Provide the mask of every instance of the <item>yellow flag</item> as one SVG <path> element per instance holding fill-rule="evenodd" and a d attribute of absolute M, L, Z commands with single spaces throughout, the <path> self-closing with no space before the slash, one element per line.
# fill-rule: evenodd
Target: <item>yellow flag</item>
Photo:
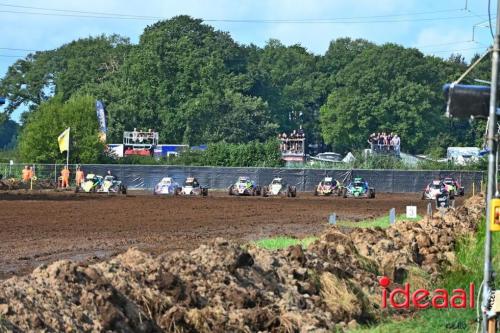
<path fill-rule="evenodd" d="M 69 150 L 69 144 L 70 132 L 70 128 L 67 128 L 64 132 L 60 134 L 58 138 L 59 148 L 61 153 Z"/>

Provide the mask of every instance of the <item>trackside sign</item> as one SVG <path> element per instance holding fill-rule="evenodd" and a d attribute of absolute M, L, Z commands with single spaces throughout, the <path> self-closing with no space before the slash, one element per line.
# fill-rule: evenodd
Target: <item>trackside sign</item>
<path fill-rule="evenodd" d="M 405 283 L 402 288 L 397 288 L 390 290 L 388 288 L 391 283 L 390 279 L 386 276 L 379 278 L 379 284 L 382 288 L 381 308 L 391 307 L 395 309 L 407 309 L 411 307 L 418 309 L 425 309 L 431 307 L 437 309 L 451 308 L 462 309 L 469 308 L 474 310 L 475 306 L 475 288 L 474 283 L 471 282 L 468 289 L 453 289 L 451 293 L 444 289 L 439 288 L 432 291 L 421 288 L 417 289 L 411 292 L 410 283 Z"/>

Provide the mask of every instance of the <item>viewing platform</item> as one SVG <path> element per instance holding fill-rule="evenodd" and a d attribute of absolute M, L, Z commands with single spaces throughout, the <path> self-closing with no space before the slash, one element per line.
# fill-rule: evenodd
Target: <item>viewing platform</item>
<path fill-rule="evenodd" d="M 280 148 L 282 159 L 288 162 L 305 162 L 306 158 L 305 149 L 305 138 L 283 138 L 279 140 L 281 141 Z"/>
<path fill-rule="evenodd" d="M 123 147 L 125 156 L 132 155 L 148 156 L 152 156 L 155 148 L 158 144 L 159 137 L 158 132 L 148 131 L 136 131 L 134 128 L 134 131 L 125 131 L 123 134 Z"/>

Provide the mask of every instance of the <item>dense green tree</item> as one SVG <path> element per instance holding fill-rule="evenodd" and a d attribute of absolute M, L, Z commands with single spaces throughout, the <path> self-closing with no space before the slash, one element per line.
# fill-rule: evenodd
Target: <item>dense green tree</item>
<path fill-rule="evenodd" d="M 98 162 L 103 155 L 104 145 L 98 140 L 98 127 L 94 104 L 95 98 L 88 96 L 75 96 L 66 101 L 59 94 L 50 100 L 41 104 L 39 108 L 33 112 L 28 121 L 23 127 L 19 139 L 19 152 L 22 160 L 33 162 L 65 162 L 66 154 L 59 151 L 57 138 L 66 128 L 70 127 L 70 162 L 75 163 L 89 163 Z"/>
<path fill-rule="evenodd" d="M 366 147 L 366 141 L 371 132 L 396 132 L 402 139 L 403 151 L 421 152 L 430 146 L 439 133 L 449 131 L 444 114 L 445 102 L 442 93 L 442 87 L 451 73 L 457 73 L 458 67 L 440 60 L 440 66 L 436 66 L 437 58 L 423 56 L 421 52 L 415 49 L 408 49 L 392 44 L 387 44 L 379 47 L 371 47 L 366 49 L 336 75 L 336 86 L 321 111 L 321 126 L 325 141 L 340 151 Z"/>
<path fill-rule="evenodd" d="M 359 55 L 368 48 L 375 48 L 376 45 L 363 39 L 359 39 L 353 40 L 349 38 L 340 38 L 331 42 L 328 49 L 325 53 L 320 62 L 320 68 L 322 72 L 328 73 L 330 77 L 334 77 L 339 71 L 348 65 Z"/>
<path fill-rule="evenodd" d="M 303 126 L 309 143 L 325 142 L 338 152 L 367 147 L 368 134 L 387 130 L 401 135 L 404 151 L 442 155 L 448 146 L 481 145 L 485 122 L 445 118 L 442 84 L 456 80 L 468 65 L 462 56 L 456 54 L 447 59 L 423 55 L 420 51 L 392 44 L 379 46 L 362 39 L 342 38 L 332 41 L 324 55 L 315 55 L 300 45 L 287 46 L 272 38 L 264 47 L 238 44 L 227 34 L 188 16 L 178 16 L 146 27 L 137 45 L 130 45 L 128 39 L 116 35 L 83 38 L 64 45 L 54 50 L 33 53 L 13 64 L 0 82 L 0 93 L 8 97 L 9 101 L 2 123 L 13 110 L 25 105 L 32 111 L 24 115 L 20 150 L 27 155 L 31 135 L 36 139 L 41 125 L 60 120 L 57 109 L 78 96 L 93 96 L 104 101 L 107 107 L 109 142 L 121 142 L 123 130 L 154 129 L 160 133 L 160 142 L 198 144 L 265 142 L 279 132 L 288 132 Z M 489 79 L 489 58 L 464 80 L 473 84 L 473 78 Z M 39 151 L 39 160 L 50 161 L 61 158 L 48 142 L 40 145 L 47 151 Z M 99 157 L 91 143 L 91 156 Z M 87 116 L 94 112 L 93 102 Z M 87 159 L 82 153 L 74 158 Z M 243 164 L 249 163 L 244 159 L 238 159 Z M 236 155 L 223 155 L 230 159 Z"/>
<path fill-rule="evenodd" d="M 269 103 L 274 122 L 278 124 L 280 132 L 290 132 L 302 125 L 310 139 L 318 135 L 319 109 L 326 99 L 327 93 L 326 87 L 327 83 L 327 74 L 319 71 L 318 66 L 319 57 L 314 55 L 299 45 L 286 46 L 277 40 L 271 39 L 262 50 L 253 50 L 253 55 L 249 57 L 248 76 L 252 79 L 253 85 L 251 91 L 253 95 L 259 96 Z"/>
<path fill-rule="evenodd" d="M 9 120 L 5 122 L 0 124 L 0 150 L 3 149 L 10 149 L 14 147 L 16 143 L 19 129 L 19 124 L 11 120 Z"/>
<path fill-rule="evenodd" d="M 9 114 L 14 110 L 23 105 L 32 110 L 36 109 L 40 104 L 56 94 L 60 95 L 64 100 L 68 99 L 84 85 L 95 85 L 105 81 L 116 73 L 129 49 L 129 43 L 128 39 L 115 35 L 110 36 L 103 36 L 83 38 L 64 45 L 55 50 L 43 51 L 30 54 L 24 59 L 19 60 L 9 67 L 7 73 L 0 82 L 0 95 L 7 97 L 9 102 L 4 111 Z"/>
<path fill-rule="evenodd" d="M 154 128 L 160 130 L 160 141 L 196 144 L 226 140 L 230 142 L 244 142 L 255 139 L 264 140 L 274 133 L 277 126 L 271 119 L 268 105 L 260 98 L 246 94 L 249 84 L 244 74 L 245 64 L 243 58 L 244 50 L 225 33 L 216 31 L 211 27 L 186 16 L 180 16 L 167 21 L 162 21 L 146 28 L 137 47 L 133 48 L 122 67 L 115 83 L 122 88 L 122 98 L 108 103 L 108 110 L 113 123 L 117 121 L 121 122 L 120 130 L 136 128 Z M 116 141 L 121 133 L 116 131 L 112 135 Z"/>

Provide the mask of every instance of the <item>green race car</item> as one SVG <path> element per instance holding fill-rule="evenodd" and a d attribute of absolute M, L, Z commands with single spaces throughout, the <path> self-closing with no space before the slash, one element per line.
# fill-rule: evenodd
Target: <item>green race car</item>
<path fill-rule="evenodd" d="M 369 186 L 367 181 L 362 178 L 355 178 L 348 186 L 343 189 L 343 197 L 346 198 L 350 197 L 367 198 L 375 198 L 375 189 Z"/>

